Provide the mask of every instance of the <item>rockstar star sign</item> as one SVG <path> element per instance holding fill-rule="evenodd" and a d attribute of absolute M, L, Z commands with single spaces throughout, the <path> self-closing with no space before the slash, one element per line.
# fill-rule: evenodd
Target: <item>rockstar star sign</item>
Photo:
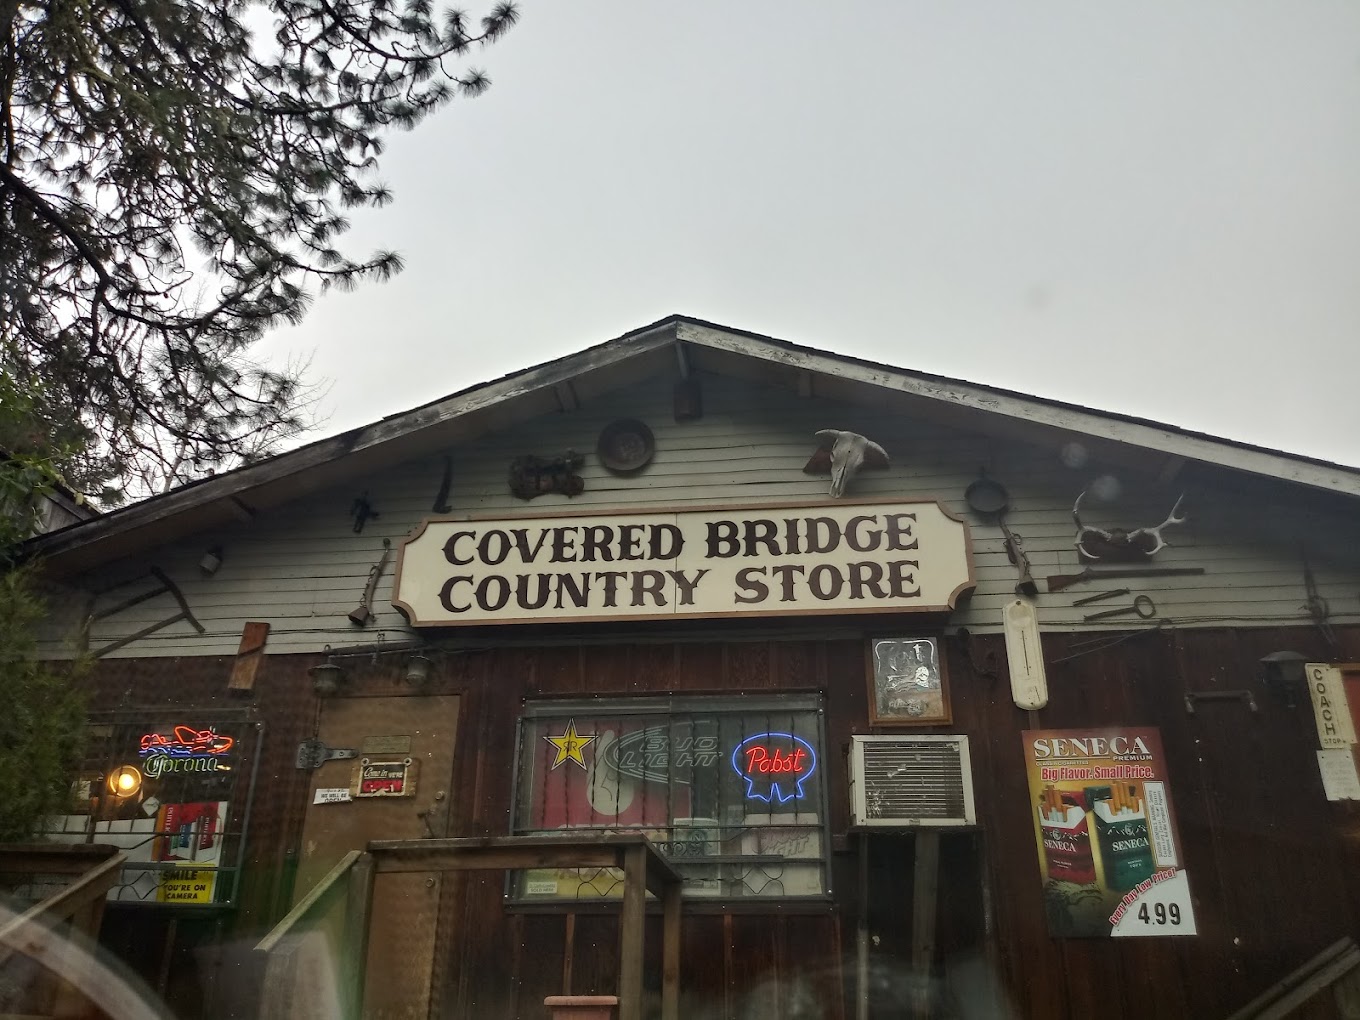
<path fill-rule="evenodd" d="M 581 752 L 587 745 L 596 739 L 596 734 L 583 735 L 577 733 L 573 718 L 568 723 L 563 733 L 557 736 L 545 735 L 544 739 L 556 748 L 556 756 L 550 769 L 555 769 L 568 760 L 573 761 L 583 769 L 588 768 Z"/>

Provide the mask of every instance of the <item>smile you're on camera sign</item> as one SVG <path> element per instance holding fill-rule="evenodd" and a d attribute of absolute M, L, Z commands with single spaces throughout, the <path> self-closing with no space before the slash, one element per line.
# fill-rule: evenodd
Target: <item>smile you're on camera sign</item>
<path fill-rule="evenodd" d="M 488 519 L 428 518 L 401 546 L 392 602 L 416 626 L 434 626 L 847 613 L 948 611 L 974 583 L 967 527 L 934 502 L 837 501 L 833 504 L 775 505 Z"/>

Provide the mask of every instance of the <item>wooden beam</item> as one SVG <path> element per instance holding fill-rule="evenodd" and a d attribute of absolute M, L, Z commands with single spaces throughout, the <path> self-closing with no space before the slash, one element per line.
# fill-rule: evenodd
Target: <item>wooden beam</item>
<path fill-rule="evenodd" d="M 375 850 L 378 874 L 386 874 L 449 871 L 502 870 L 591 867 L 619 867 L 623 861 L 621 851 L 610 847 L 588 848 L 467 848 L 460 850 L 443 850 L 435 849 L 398 854 Z"/>
<path fill-rule="evenodd" d="M 681 935 L 681 909 L 682 885 L 673 884 L 663 893 L 662 996 L 662 1020 L 679 1020 L 679 996 L 681 955 L 680 951 Z"/>
<path fill-rule="evenodd" d="M 572 975 L 574 959 L 576 915 L 573 911 L 565 914 L 564 933 L 563 970 L 561 987 L 564 995 L 572 995 Z"/>
<path fill-rule="evenodd" d="M 53 921 L 62 921 L 76 916 L 86 909 L 91 900 L 104 898 L 117 880 L 126 860 L 126 854 L 117 853 L 90 867 L 70 884 L 53 895 L 35 904 L 0 927 L 0 964 L 17 949 L 33 956 L 33 940 Z M 86 915 L 86 922 L 93 922 L 103 915 L 97 911 Z"/>
<path fill-rule="evenodd" d="M 364 1015 L 364 998 L 368 948 L 375 876 L 375 864 L 372 854 L 364 853 L 350 870 L 346 896 L 346 911 L 341 974 L 344 985 L 345 1020 L 361 1020 Z"/>
<path fill-rule="evenodd" d="M 369 842 L 367 849 L 375 854 L 378 873 L 454 870 L 460 871 L 554 867 L 623 866 L 623 850 L 640 847 L 644 855 L 645 887 L 659 895 L 669 886 L 683 880 L 647 837 L 634 833 L 596 833 L 588 834 L 556 834 L 405 840 L 379 840 Z"/>
<path fill-rule="evenodd" d="M 259 668 L 264 659 L 264 651 L 270 629 L 270 622 L 245 622 L 239 647 L 227 688 L 231 690 L 252 691 Z"/>
<path fill-rule="evenodd" d="M 228 497 L 226 502 L 229 511 L 240 523 L 252 523 L 256 516 L 256 511 L 237 496 L 233 495 Z"/>
<path fill-rule="evenodd" d="M 1179 456 L 1169 456 L 1164 461 L 1157 474 L 1156 481 L 1158 485 L 1168 485 L 1173 481 L 1188 462 L 1187 458 Z"/>
<path fill-rule="evenodd" d="M 912 913 L 912 966 L 914 975 L 913 1014 L 919 1020 L 927 1020 L 930 1012 L 931 976 L 935 954 L 939 847 L 939 833 L 922 831 L 916 834 Z"/>
<path fill-rule="evenodd" d="M 577 394 L 570 380 L 564 380 L 554 384 L 553 390 L 562 411 L 567 412 L 578 410 L 581 405 Z"/>
<path fill-rule="evenodd" d="M 868 922 L 869 892 L 868 833 L 860 832 L 855 835 L 857 846 L 857 908 L 855 1011 L 856 1020 L 868 1020 L 870 1001 L 869 962 L 869 926 Z"/>
<path fill-rule="evenodd" d="M 859 383 L 1024 423 L 1042 425 L 1251 473 L 1353 496 L 1360 496 L 1360 470 L 1189 432 L 1170 425 L 1085 408 L 978 384 L 891 367 L 704 324 L 680 320 L 676 337 L 696 347 L 737 354 L 771 365 Z"/>
<path fill-rule="evenodd" d="M 310 474 L 354 454 L 435 429 L 551 387 L 558 382 L 617 365 L 675 342 L 676 319 L 671 317 L 614 340 L 486 384 L 477 385 L 429 404 L 175 490 L 87 521 L 78 526 L 38 536 L 25 543 L 25 555 L 46 557 L 49 575 L 57 578 L 98 561 L 93 551 L 74 558 L 77 550 L 88 550 L 115 537 L 140 531 L 139 541 L 163 540 L 167 521 L 193 511 L 210 511 L 214 504 L 231 502 L 214 513 L 253 513 L 242 497 L 283 481 Z"/>
<path fill-rule="evenodd" d="M 645 912 L 646 850 L 642 845 L 624 849 L 624 885 L 619 932 L 620 939 L 618 992 L 619 1000 L 619 1020 L 642 1020 L 643 967 L 644 957 L 643 951 Z"/>
<path fill-rule="evenodd" d="M 258 952 L 269 953 L 279 945 L 289 933 L 323 898 L 347 888 L 341 881 L 345 874 L 363 855 L 363 851 L 353 850 L 347 853 L 253 948 Z"/>

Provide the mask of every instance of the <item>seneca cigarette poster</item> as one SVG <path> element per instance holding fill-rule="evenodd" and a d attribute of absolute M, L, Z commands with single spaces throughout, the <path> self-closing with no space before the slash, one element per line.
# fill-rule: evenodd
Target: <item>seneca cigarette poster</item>
<path fill-rule="evenodd" d="M 1054 937 L 1137 937 L 1197 934 L 1193 907 L 1172 807 L 1166 762 L 1158 731 L 1153 728 L 1112 728 L 1093 730 L 1036 730 L 1023 732 L 1033 822 L 1049 930 Z"/>

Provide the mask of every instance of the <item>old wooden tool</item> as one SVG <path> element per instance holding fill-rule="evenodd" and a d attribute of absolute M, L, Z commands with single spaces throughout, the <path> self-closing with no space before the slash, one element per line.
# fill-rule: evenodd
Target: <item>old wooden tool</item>
<path fill-rule="evenodd" d="M 1201 567 L 1181 568 L 1122 569 L 1100 570 L 1089 567 L 1077 574 L 1051 575 L 1046 578 L 1049 592 L 1062 590 L 1073 585 L 1093 580 L 1098 580 L 1161 576 L 1178 576 L 1201 575 L 1205 573 L 1205 569 Z"/>
<path fill-rule="evenodd" d="M 1087 615 L 1082 618 L 1085 623 L 1123 615 L 1137 614 L 1140 618 L 1148 619 L 1156 615 L 1156 608 L 1152 599 L 1146 595 L 1138 595 L 1132 605 Z"/>

